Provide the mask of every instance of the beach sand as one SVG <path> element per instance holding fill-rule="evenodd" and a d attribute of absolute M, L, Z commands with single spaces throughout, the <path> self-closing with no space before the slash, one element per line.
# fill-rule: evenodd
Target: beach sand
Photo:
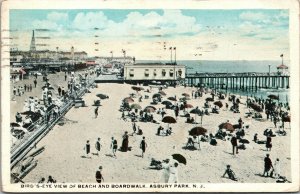
<path fill-rule="evenodd" d="M 227 178 L 221 178 L 229 163 L 241 183 L 274 183 L 276 179 L 262 177 L 265 156 L 268 152 L 273 163 L 277 157 L 281 160 L 281 173 L 291 181 L 290 127 L 288 123 L 285 124 L 287 136 L 277 136 L 272 139 L 273 146 L 272 151 L 267 152 L 264 144 L 256 144 L 252 141 L 254 134 L 258 132 L 258 139 L 265 140 L 263 132 L 266 128 L 275 126 L 269 121 L 259 121 L 249 118 L 245 118 L 245 113 L 249 110 L 243 105 L 239 106 L 241 113 L 234 113 L 221 107 L 220 114 L 213 114 L 203 117 L 203 127 L 214 134 L 217 130 L 219 124 L 228 120 L 233 124 L 237 124 L 240 116 L 246 123 L 250 123 L 250 128 L 246 130 L 245 138 L 249 140 L 252 148 L 240 150 L 238 155 L 232 155 L 232 147 L 230 141 L 217 140 L 218 146 L 212 146 L 205 142 L 201 142 L 201 150 L 192 151 L 183 149 L 186 144 L 189 130 L 201 124 L 189 124 L 185 123 L 186 118 L 179 116 L 176 124 L 170 124 L 174 132 L 171 136 L 157 136 L 156 131 L 160 124 L 136 122 L 143 131 L 143 135 L 129 136 L 129 145 L 133 150 L 126 152 L 117 151 L 117 159 L 109 156 L 111 152 L 110 145 L 112 136 L 116 138 L 120 148 L 122 141 L 122 136 L 126 130 L 132 134 L 132 125 L 130 121 L 122 121 L 119 109 L 123 98 L 128 97 L 130 93 L 134 93 L 129 84 L 119 84 L 109 83 L 105 84 L 98 84 L 98 88 L 91 89 L 91 93 L 85 94 L 84 99 L 88 107 L 72 108 L 64 117 L 70 121 L 62 126 L 56 125 L 37 145 L 37 149 L 45 145 L 46 150 L 34 158 L 38 161 L 38 165 L 24 178 L 24 182 L 37 182 L 42 177 L 46 178 L 50 175 L 59 182 L 72 183 L 95 183 L 95 173 L 99 166 L 103 166 L 104 183 L 155 183 L 162 182 L 162 171 L 148 169 L 152 157 L 159 160 L 170 158 L 172 154 L 179 153 L 186 157 L 187 165 L 180 164 L 178 168 L 179 174 L 179 182 L 192 183 L 230 183 L 235 182 Z M 102 147 L 99 156 L 92 154 L 91 159 L 81 158 L 85 153 L 84 148 L 86 141 L 90 140 L 93 154 L 95 150 L 95 142 L 100 136 Z M 176 95 L 178 99 L 185 92 L 190 94 L 194 88 L 180 86 L 175 88 L 170 87 L 164 90 L 167 94 L 165 98 Z M 93 103 L 97 98 L 96 93 L 102 93 L 108 95 L 110 99 L 102 100 L 99 109 L 99 116 L 95 120 Z M 157 92 L 158 88 L 153 88 L 151 94 L 142 91 L 138 92 L 143 95 L 149 95 L 150 99 L 145 99 L 139 103 L 137 98 L 134 99 L 136 103 L 140 104 L 143 108 L 150 104 L 152 95 Z M 206 97 L 210 97 L 210 94 L 205 94 L 202 98 L 188 100 L 188 103 L 202 108 Z M 139 146 L 142 136 L 146 137 L 147 148 L 144 158 L 138 157 L 141 153 Z M 174 110 L 167 110 L 167 115 L 174 116 Z M 161 121 L 161 116 L 154 113 L 155 120 Z M 222 103 L 228 102 L 230 108 L 231 104 L 227 97 Z M 241 101 L 245 103 L 246 97 L 242 97 Z M 168 126 L 164 123 L 160 123 L 164 127 Z M 200 122 L 199 115 L 196 120 Z M 155 107 L 162 107 L 161 104 Z M 180 115 L 184 114 L 180 110 Z"/>

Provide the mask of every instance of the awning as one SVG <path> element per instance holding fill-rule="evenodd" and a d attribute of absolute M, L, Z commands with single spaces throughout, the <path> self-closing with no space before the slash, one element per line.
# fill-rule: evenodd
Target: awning
<path fill-rule="evenodd" d="M 278 66 L 277 65 L 277 69 L 288 69 L 288 66 L 287 66 L 283 64 L 282 64 Z"/>

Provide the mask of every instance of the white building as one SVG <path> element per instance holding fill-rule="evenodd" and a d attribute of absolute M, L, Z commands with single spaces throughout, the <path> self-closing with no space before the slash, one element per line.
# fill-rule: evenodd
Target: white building
<path fill-rule="evenodd" d="M 179 80 L 185 78 L 185 66 L 183 65 L 166 64 L 160 63 L 140 63 L 136 64 L 126 64 L 124 67 L 124 80 L 137 80 L 135 81 L 142 80 L 151 80 L 168 81 L 172 81 Z"/>

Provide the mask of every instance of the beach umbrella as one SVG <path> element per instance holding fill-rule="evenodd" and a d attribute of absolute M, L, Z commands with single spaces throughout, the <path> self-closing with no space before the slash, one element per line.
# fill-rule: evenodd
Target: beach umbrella
<path fill-rule="evenodd" d="M 142 107 L 138 104 L 133 104 L 129 107 L 132 109 L 142 109 Z"/>
<path fill-rule="evenodd" d="M 189 135 L 191 136 L 195 136 L 204 135 L 207 131 L 208 130 L 202 127 L 195 127 L 193 128 L 189 131 Z"/>
<path fill-rule="evenodd" d="M 170 124 L 176 123 L 176 119 L 170 116 L 165 116 L 162 120 L 162 122 Z"/>
<path fill-rule="evenodd" d="M 96 96 L 100 98 L 101 99 L 105 99 L 109 98 L 107 95 L 103 94 L 97 94 Z"/>
<path fill-rule="evenodd" d="M 184 104 L 184 108 L 193 108 L 193 105 L 189 104 Z"/>
<path fill-rule="evenodd" d="M 245 139 L 240 139 L 239 143 L 240 141 L 240 143 L 249 144 L 251 142 L 249 140 Z"/>
<path fill-rule="evenodd" d="M 100 106 L 101 101 L 100 100 L 96 100 L 95 102 L 94 100 L 94 106 Z"/>
<path fill-rule="evenodd" d="M 151 107 L 150 105 L 144 108 L 151 108 L 155 110 L 157 110 L 156 107 L 152 106 Z"/>
<path fill-rule="evenodd" d="M 147 107 L 143 110 L 146 112 L 151 113 L 155 112 L 155 109 L 151 107 Z"/>
<path fill-rule="evenodd" d="M 129 103 L 133 103 L 134 101 L 134 99 L 130 97 L 127 97 L 123 99 L 124 102 Z"/>
<path fill-rule="evenodd" d="M 279 96 L 278 96 L 271 94 L 267 96 L 269 97 L 268 98 L 276 100 L 279 100 Z"/>
<path fill-rule="evenodd" d="M 140 91 L 142 89 L 140 87 L 136 86 L 132 86 L 132 89 L 136 91 Z"/>
<path fill-rule="evenodd" d="M 217 101 L 213 103 L 215 104 L 213 105 L 219 106 L 221 108 L 223 105 L 221 101 Z"/>
<path fill-rule="evenodd" d="M 175 101 L 176 101 L 178 100 L 174 97 L 169 97 L 168 100 Z"/>
<path fill-rule="evenodd" d="M 172 106 L 172 102 L 168 101 L 163 101 L 161 104 L 168 106 Z"/>
<path fill-rule="evenodd" d="M 190 113 L 198 115 L 202 114 L 202 111 L 198 108 L 196 108 L 192 110 L 191 109 Z"/>
<path fill-rule="evenodd" d="M 174 154 L 173 153 L 172 158 L 180 163 L 187 165 L 185 164 L 187 164 L 187 160 L 186 159 L 183 155 L 179 154 Z"/>
<path fill-rule="evenodd" d="M 186 93 L 183 93 L 182 96 L 186 97 L 190 97 L 190 95 Z"/>
<path fill-rule="evenodd" d="M 166 93 L 163 91 L 159 91 L 158 93 L 164 96 L 166 96 Z"/>
<path fill-rule="evenodd" d="M 250 103 L 249 106 L 250 107 L 254 110 L 258 112 L 263 112 L 263 110 L 259 104 L 255 103 Z"/>
<path fill-rule="evenodd" d="M 159 93 L 157 93 L 153 95 L 152 98 L 160 98 L 161 96 L 161 94 Z"/>
<path fill-rule="evenodd" d="M 284 116 L 282 120 L 284 121 L 282 122 L 291 122 L 291 117 L 290 116 L 286 116 L 285 117 Z"/>
<path fill-rule="evenodd" d="M 226 129 L 228 131 L 233 132 L 235 130 L 232 124 L 228 123 L 223 123 L 219 125 L 219 128 L 222 129 Z"/>
<path fill-rule="evenodd" d="M 209 97 L 204 100 L 208 101 L 214 101 L 213 98 Z"/>
<path fill-rule="evenodd" d="M 23 115 L 30 115 L 28 116 L 33 115 L 36 113 L 32 111 L 26 111 L 21 113 Z"/>
<path fill-rule="evenodd" d="M 20 124 L 13 122 L 9 124 L 11 125 L 9 126 L 14 127 L 20 127 Z"/>

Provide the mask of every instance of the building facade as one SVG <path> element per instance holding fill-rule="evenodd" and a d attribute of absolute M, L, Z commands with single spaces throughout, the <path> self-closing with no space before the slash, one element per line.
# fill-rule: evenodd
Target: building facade
<path fill-rule="evenodd" d="M 124 67 L 124 80 L 140 81 L 145 80 L 170 81 L 173 81 L 180 80 L 185 78 L 185 66 L 183 65 L 170 64 L 156 63 L 139 63 L 137 64 L 126 64 Z"/>

